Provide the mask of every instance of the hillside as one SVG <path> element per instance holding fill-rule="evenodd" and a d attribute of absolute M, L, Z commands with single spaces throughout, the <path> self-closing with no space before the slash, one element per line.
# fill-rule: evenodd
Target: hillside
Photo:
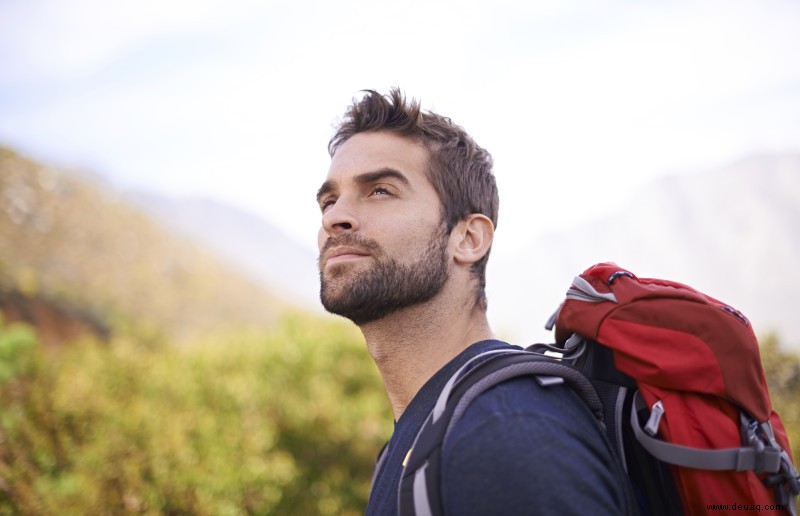
<path fill-rule="evenodd" d="M 150 193 L 139 192 L 129 196 L 137 206 L 141 207 L 156 219 L 191 238 L 213 252 L 244 273 L 260 282 L 273 292 L 280 292 L 282 297 L 312 309 L 321 310 L 319 299 L 319 283 L 316 260 L 316 253 L 292 240 L 278 228 L 267 221 L 247 211 L 206 198 L 186 197 L 181 198 L 165 197 Z"/>
<path fill-rule="evenodd" d="M 41 165 L 0 147 L 0 295 L 6 304 L 15 295 L 44 302 L 63 312 L 81 313 L 85 318 L 110 329 L 143 332 L 162 331 L 177 339 L 215 330 L 268 325 L 288 305 L 190 240 L 166 229 L 101 185 L 65 171 Z"/>
<path fill-rule="evenodd" d="M 664 177 L 645 188 L 627 203 L 616 207 L 611 214 L 564 232 L 535 239 L 519 256 L 489 265 L 490 311 L 497 328 L 506 330 L 524 341 L 544 340 L 550 336 L 542 328 L 545 320 L 555 310 L 574 276 L 592 264 L 601 261 L 613 261 L 644 277 L 663 277 L 689 284 L 740 309 L 750 318 L 757 333 L 777 332 L 782 343 L 800 350 L 800 327 L 796 326 L 797 292 L 800 288 L 800 230 L 800 154 L 774 156 L 753 156 L 717 170 Z M 497 238 L 511 238 L 500 231 Z"/>

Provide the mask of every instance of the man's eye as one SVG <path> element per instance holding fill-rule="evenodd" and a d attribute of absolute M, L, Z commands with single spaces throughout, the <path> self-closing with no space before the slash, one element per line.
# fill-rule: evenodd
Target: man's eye
<path fill-rule="evenodd" d="M 372 191 L 371 195 L 390 195 L 390 193 L 386 188 L 382 187 L 374 187 Z"/>
<path fill-rule="evenodd" d="M 323 211 L 327 208 L 335 203 L 335 199 L 332 198 L 328 198 L 321 201 L 320 202 L 320 209 Z"/>

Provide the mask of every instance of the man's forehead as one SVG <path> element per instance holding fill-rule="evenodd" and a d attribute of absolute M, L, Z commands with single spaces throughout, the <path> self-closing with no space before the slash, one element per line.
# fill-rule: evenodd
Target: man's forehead
<path fill-rule="evenodd" d="M 386 132 L 357 133 L 342 144 L 333 155 L 326 179 L 317 192 L 317 200 L 327 193 L 338 192 L 342 187 L 365 185 L 383 180 L 393 181 L 412 190 L 433 188 L 428 175 L 428 151 L 424 146 L 412 139 Z"/>
<path fill-rule="evenodd" d="M 410 138 L 387 132 L 368 132 L 355 134 L 347 140 L 337 149 L 332 158 L 329 170 L 328 177 L 341 170 L 362 169 L 374 169 L 386 167 L 412 172 L 425 167 L 427 163 L 428 153 L 424 146 Z"/>

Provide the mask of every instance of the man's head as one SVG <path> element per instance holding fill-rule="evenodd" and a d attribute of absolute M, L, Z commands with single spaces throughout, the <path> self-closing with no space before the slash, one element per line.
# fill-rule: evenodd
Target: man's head
<path fill-rule="evenodd" d="M 448 261 L 443 252 L 455 227 L 478 216 L 493 227 L 497 224 L 498 198 L 490 155 L 475 143 L 465 131 L 445 117 L 421 110 L 417 101 L 407 102 L 402 93 L 395 89 L 385 96 L 372 91 L 348 108 L 343 121 L 329 144 L 332 164 L 328 179 L 320 190 L 319 200 L 323 213 L 323 227 L 320 233 L 320 267 L 323 304 L 326 303 L 326 280 L 336 279 L 336 266 L 326 273 L 324 266 L 331 263 L 325 255 L 333 247 L 354 246 L 379 261 L 371 276 L 374 281 L 393 268 L 397 273 L 391 283 L 403 283 L 410 288 L 389 287 L 385 280 L 380 286 L 371 288 L 398 294 L 390 304 L 397 308 L 411 304 L 399 301 L 399 296 L 414 302 L 421 302 L 439 291 L 447 278 Z M 421 224 L 429 226 L 425 246 L 405 246 L 398 248 L 407 260 L 398 270 L 398 262 L 386 268 L 394 256 L 385 256 L 377 242 L 364 240 L 365 236 L 342 218 L 345 208 L 364 209 L 360 214 L 370 219 L 383 217 L 377 204 L 350 204 L 350 197 L 340 199 L 342 173 L 346 170 L 358 172 L 358 184 L 371 188 L 388 179 L 389 194 L 418 202 L 423 198 L 430 219 Z M 485 247 L 481 255 L 471 263 L 475 307 L 485 310 L 485 271 L 489 248 Z M 364 285 L 350 283 L 350 297 L 360 291 L 365 304 L 370 289 Z M 403 238 L 402 234 L 385 235 L 384 246 Z M 338 298 L 329 287 L 327 303 Z M 408 169 L 419 171 L 419 176 L 406 177 Z M 330 205 L 336 205 L 333 216 L 325 215 Z M 391 208 L 402 211 L 407 205 L 398 203 Z M 415 283 L 413 274 L 421 271 L 422 275 Z M 421 282 L 437 288 L 421 289 Z M 413 240 L 421 235 L 406 235 Z M 423 205 L 417 205 L 415 217 Z M 363 197 L 372 201 L 379 197 Z"/>

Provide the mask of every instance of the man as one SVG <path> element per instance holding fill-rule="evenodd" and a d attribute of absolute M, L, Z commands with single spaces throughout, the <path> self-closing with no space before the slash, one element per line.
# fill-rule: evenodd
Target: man
<path fill-rule="evenodd" d="M 515 348 L 494 338 L 486 317 L 485 270 L 496 227 L 499 201 L 489 153 L 477 145 L 465 131 L 445 117 L 421 110 L 417 101 L 408 102 L 397 88 L 385 96 L 370 90 L 350 107 L 328 147 L 333 161 L 317 196 L 323 219 L 318 237 L 322 303 L 328 311 L 348 318 L 358 325 L 382 376 L 395 419 L 395 429 L 376 472 L 366 514 L 383 515 L 397 513 L 397 490 L 404 460 L 419 429 L 449 377 L 469 359 L 487 350 Z M 565 386 L 542 387 L 531 377 L 509 380 L 477 397 L 443 445 L 441 490 L 445 514 L 622 514 L 632 510 L 626 480 L 595 420 L 576 395 Z"/>

